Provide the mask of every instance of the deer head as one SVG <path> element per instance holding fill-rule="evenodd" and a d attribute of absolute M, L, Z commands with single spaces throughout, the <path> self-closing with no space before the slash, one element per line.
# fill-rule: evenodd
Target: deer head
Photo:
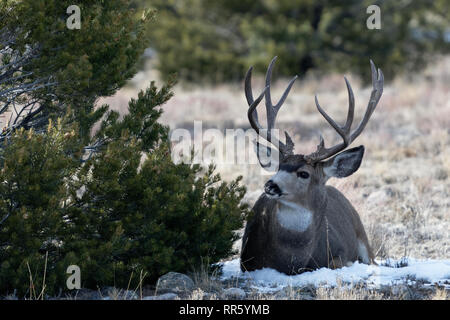
<path fill-rule="evenodd" d="M 294 154 L 294 144 L 288 133 L 285 131 L 286 143 L 279 141 L 272 132 L 274 128 L 277 114 L 287 97 L 297 77 L 296 75 L 289 83 L 278 103 L 273 106 L 270 91 L 272 71 L 276 58 L 271 61 L 266 74 L 265 83 L 266 87 L 260 95 L 254 101 L 251 85 L 252 66 L 248 71 L 245 78 L 245 94 L 249 106 L 248 113 L 248 118 L 252 128 L 263 138 L 273 145 L 278 151 L 279 157 L 278 171 L 265 185 L 264 191 L 270 197 L 282 200 L 300 202 L 305 205 L 320 199 L 321 195 L 320 189 L 330 177 L 347 177 L 356 171 L 360 166 L 364 152 L 364 147 L 362 146 L 345 150 L 363 131 L 376 107 L 382 95 L 384 78 L 381 70 L 376 68 L 371 60 L 372 84 L 373 88 L 365 114 L 363 118 L 355 130 L 351 131 L 354 114 L 355 101 L 353 91 L 348 80 L 344 77 L 347 88 L 349 104 L 346 123 L 342 126 L 336 123 L 321 107 L 316 96 L 315 103 L 319 112 L 341 137 L 343 141 L 336 145 L 326 148 L 321 134 L 317 150 L 307 155 L 299 154 Z M 260 125 L 256 108 L 263 98 L 265 99 L 267 118 L 267 128 L 265 129 Z M 258 159 L 263 167 L 269 166 L 262 160 L 262 155 L 270 156 L 273 148 L 264 146 L 256 142 Z"/>

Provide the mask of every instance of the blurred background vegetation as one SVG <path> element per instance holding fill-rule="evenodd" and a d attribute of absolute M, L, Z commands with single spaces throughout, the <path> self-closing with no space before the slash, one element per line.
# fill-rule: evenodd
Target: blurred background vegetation
<path fill-rule="evenodd" d="M 216 83 L 241 80 L 250 65 L 254 65 L 257 71 L 263 72 L 273 55 L 279 56 L 277 70 L 283 75 L 290 76 L 295 73 L 302 77 L 310 70 L 325 71 L 352 72 L 356 74 L 367 74 L 369 56 L 383 71 L 388 79 L 401 72 L 421 69 L 437 54 L 450 51 L 449 20 L 450 2 L 446 0 L 401 0 L 397 1 L 353 0 L 344 1 L 328 0 L 315 1 L 308 0 L 134 0 L 133 4 L 137 9 L 148 8 L 157 10 L 157 23 L 150 31 L 151 47 L 157 58 L 157 67 L 163 78 L 172 73 L 178 73 L 180 79 L 188 81 L 203 81 Z M 381 29 L 368 30 L 366 22 L 371 14 L 366 11 L 370 5 L 378 5 L 381 10 Z"/>

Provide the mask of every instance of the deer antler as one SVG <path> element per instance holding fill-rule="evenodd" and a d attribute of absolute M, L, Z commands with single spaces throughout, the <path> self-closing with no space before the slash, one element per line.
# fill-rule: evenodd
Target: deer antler
<path fill-rule="evenodd" d="M 269 65 L 266 75 L 266 87 L 255 101 L 253 97 L 251 85 L 251 76 L 253 67 L 250 67 L 245 78 L 245 94 L 249 106 L 248 113 L 248 118 L 252 128 L 261 136 L 278 148 L 283 157 L 293 154 L 294 144 L 288 133 L 285 131 L 286 141 L 286 145 L 273 136 L 271 131 L 274 127 L 277 114 L 287 97 L 297 77 L 296 75 L 289 83 L 278 103 L 275 105 L 272 104 L 270 91 L 272 71 L 274 65 L 277 57 L 274 57 Z M 368 105 L 364 116 L 356 129 L 351 133 L 351 127 L 353 122 L 355 103 L 353 91 L 349 82 L 344 76 L 348 93 L 349 105 L 346 122 L 344 126 L 339 125 L 321 108 L 316 94 L 315 99 L 316 107 L 321 114 L 343 139 L 343 142 L 330 148 L 325 148 L 322 135 L 320 135 L 320 141 L 316 151 L 308 155 L 303 156 L 308 163 L 314 163 L 328 158 L 343 150 L 353 142 L 361 133 L 367 124 L 379 101 L 383 92 L 384 77 L 381 70 L 376 68 L 372 60 L 370 60 L 372 75 L 372 85 L 373 87 Z M 264 96 L 265 98 L 267 117 L 267 137 L 261 134 L 262 127 L 259 122 L 256 108 Z"/>
<path fill-rule="evenodd" d="M 304 156 L 305 160 L 311 163 L 317 162 L 323 160 L 332 156 L 343 150 L 353 142 L 361 133 L 364 129 L 377 105 L 381 97 L 383 90 L 384 77 L 382 71 L 378 68 L 378 72 L 372 60 L 370 60 L 372 75 L 372 84 L 373 88 L 367 108 L 364 116 L 357 128 L 351 133 L 351 127 L 354 115 L 354 107 L 355 105 L 353 92 L 350 84 L 344 76 L 348 92 L 349 104 L 347 119 L 345 125 L 341 127 L 332 119 L 328 115 L 321 107 L 316 96 L 315 101 L 318 110 L 327 121 L 337 132 L 342 138 L 344 142 L 329 148 L 325 148 L 323 137 L 320 135 L 320 141 L 316 151 L 308 155 Z"/>
<path fill-rule="evenodd" d="M 278 103 L 274 105 L 272 103 L 270 90 L 272 71 L 274 65 L 277 57 L 274 57 L 269 65 L 266 75 L 266 79 L 265 81 L 266 87 L 256 100 L 253 99 L 251 84 L 251 78 L 253 67 L 250 67 L 245 78 L 245 94 L 249 106 L 248 113 L 248 118 L 251 126 L 259 135 L 278 148 L 281 154 L 285 156 L 293 154 L 294 144 L 288 133 L 285 131 L 286 140 L 286 144 L 281 142 L 277 138 L 273 136 L 271 131 L 274 127 L 277 114 L 287 97 L 297 77 L 296 75 L 289 83 Z M 265 99 L 267 118 L 267 136 L 261 135 L 261 130 L 264 130 L 259 123 L 256 107 L 265 95 Z"/>

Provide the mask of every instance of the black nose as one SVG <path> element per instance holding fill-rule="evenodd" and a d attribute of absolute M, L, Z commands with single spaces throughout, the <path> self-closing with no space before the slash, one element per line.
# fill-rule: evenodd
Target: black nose
<path fill-rule="evenodd" d="M 269 180 L 265 185 L 264 190 L 266 194 L 273 195 L 281 195 L 282 193 L 282 192 L 278 185 L 271 180 Z"/>

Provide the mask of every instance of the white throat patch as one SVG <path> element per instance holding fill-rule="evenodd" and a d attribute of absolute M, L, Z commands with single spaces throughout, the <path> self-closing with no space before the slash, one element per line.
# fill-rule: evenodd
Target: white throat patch
<path fill-rule="evenodd" d="M 278 204 L 277 219 L 282 227 L 293 231 L 302 232 L 306 231 L 310 225 L 312 221 L 312 213 L 307 209 L 297 204 L 283 201 L 281 200 Z"/>

